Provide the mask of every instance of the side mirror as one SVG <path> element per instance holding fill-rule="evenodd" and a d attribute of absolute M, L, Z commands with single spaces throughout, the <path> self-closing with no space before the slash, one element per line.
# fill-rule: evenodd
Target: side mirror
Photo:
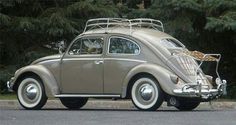
<path fill-rule="evenodd" d="M 58 44 L 59 53 L 61 54 L 65 52 L 66 48 L 66 43 L 63 39 L 62 41 L 59 41 Z"/>

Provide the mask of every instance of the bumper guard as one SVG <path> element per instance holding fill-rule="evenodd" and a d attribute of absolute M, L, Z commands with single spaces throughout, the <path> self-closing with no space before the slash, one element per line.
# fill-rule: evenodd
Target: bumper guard
<path fill-rule="evenodd" d="M 14 78 L 13 76 L 8 82 L 7 80 L 7 87 L 9 92 L 13 92 L 13 88 L 14 82 L 13 84 Z"/>

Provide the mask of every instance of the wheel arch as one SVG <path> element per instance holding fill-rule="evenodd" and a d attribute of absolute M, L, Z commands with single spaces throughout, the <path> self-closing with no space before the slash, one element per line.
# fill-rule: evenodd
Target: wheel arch
<path fill-rule="evenodd" d="M 24 78 L 28 76 L 35 76 L 39 77 L 42 81 L 42 83 L 44 86 L 47 97 L 53 97 L 60 92 L 59 90 L 59 86 L 54 77 L 49 70 L 45 67 L 41 65 L 31 65 L 21 68 L 15 75 L 15 77 L 13 89 L 15 91 L 17 91 L 17 88 L 20 83 L 20 81 Z"/>
<path fill-rule="evenodd" d="M 151 77 L 158 81 L 159 85 L 163 92 L 169 94 L 173 95 L 173 90 L 175 87 L 175 86 L 171 80 L 170 77 L 171 73 L 172 75 L 173 73 L 166 69 L 158 65 L 154 64 L 142 64 L 135 67 L 129 71 L 124 80 L 122 88 L 122 98 L 127 98 L 131 95 L 129 95 L 132 85 L 134 82 L 136 80 L 141 77 L 146 76 Z"/>
<path fill-rule="evenodd" d="M 40 78 L 41 81 L 43 79 L 38 75 L 35 73 L 31 71 L 26 71 L 28 72 L 25 72 L 21 74 L 16 78 L 14 86 L 13 85 L 13 90 L 16 91 L 17 91 L 17 89 L 20 83 L 24 78 L 28 76 L 32 76 Z"/>

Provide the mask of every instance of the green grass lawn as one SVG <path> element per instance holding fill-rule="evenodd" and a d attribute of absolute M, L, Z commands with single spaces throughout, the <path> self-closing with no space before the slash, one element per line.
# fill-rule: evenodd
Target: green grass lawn
<path fill-rule="evenodd" d="M 16 94 L 0 94 L 0 100 L 13 100 L 17 99 Z"/>

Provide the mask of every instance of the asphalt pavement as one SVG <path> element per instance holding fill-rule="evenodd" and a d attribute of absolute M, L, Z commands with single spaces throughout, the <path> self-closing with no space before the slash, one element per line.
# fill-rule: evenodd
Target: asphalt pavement
<path fill-rule="evenodd" d="M 61 105 L 59 103 L 57 100 L 50 100 L 45 107 L 41 110 L 25 110 L 20 107 L 16 101 L 0 101 L 0 125 L 236 125 L 236 109 L 234 106 L 234 102 L 215 102 L 211 105 L 204 103 L 199 106 L 196 110 L 192 111 L 179 111 L 172 107 L 167 107 L 165 103 L 161 106 L 159 110 L 151 112 L 145 111 L 140 111 L 135 108 L 130 101 L 121 101 L 99 100 L 91 100 L 80 110 L 68 110 Z M 218 105 L 221 104 L 221 106 Z"/>

